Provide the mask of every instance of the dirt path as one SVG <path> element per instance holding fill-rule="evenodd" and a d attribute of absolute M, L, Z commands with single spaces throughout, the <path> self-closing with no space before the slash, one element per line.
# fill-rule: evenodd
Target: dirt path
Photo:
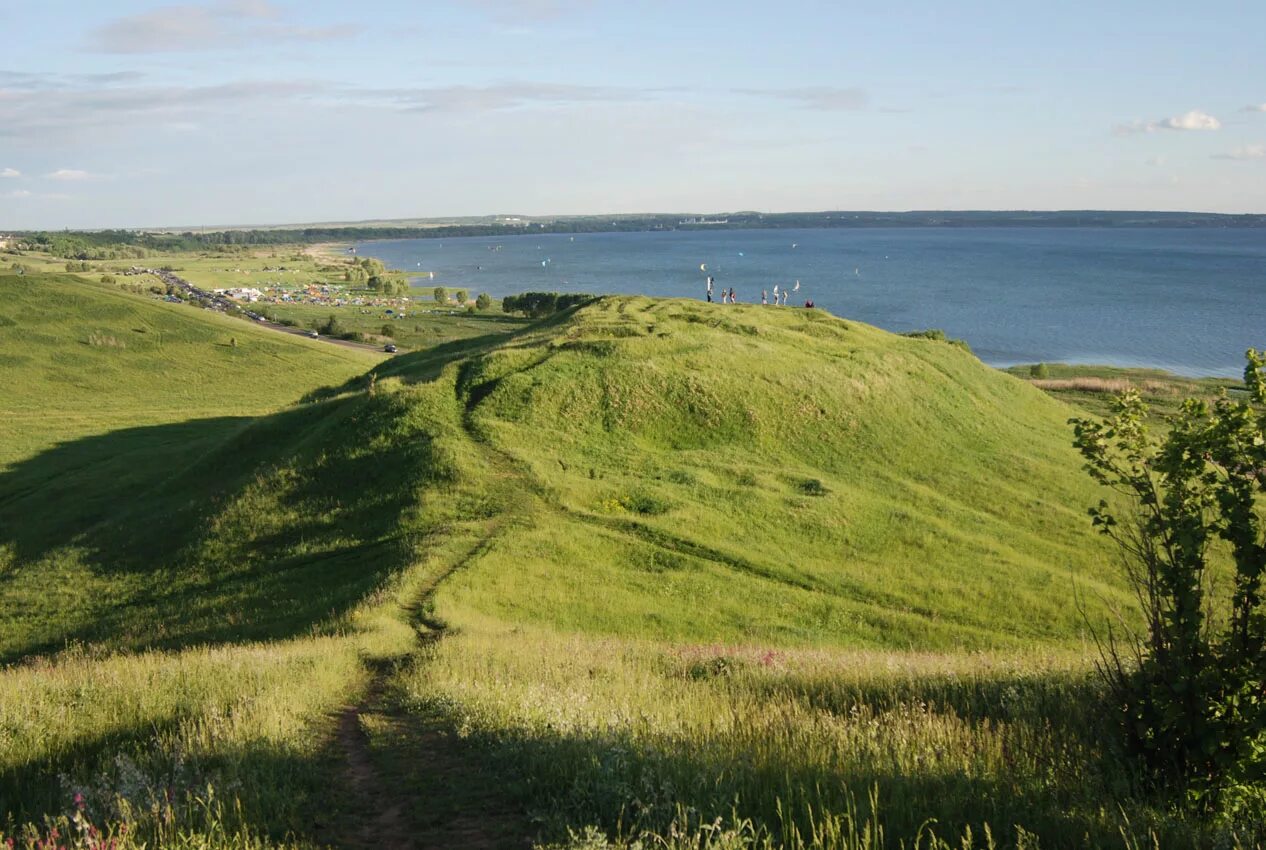
<path fill-rule="evenodd" d="M 422 607 L 446 578 L 476 560 L 497 541 L 503 522 L 493 521 L 472 548 L 426 584 L 408 611 L 418 633 L 416 648 L 407 656 L 371 662 L 369 682 L 358 702 L 345 708 L 337 715 L 335 739 L 348 789 L 356 801 L 354 821 L 335 842 L 342 847 L 393 850 L 512 850 L 529 847 L 527 820 L 508 805 L 498 777 L 488 775 L 474 762 L 469 747 L 447 731 L 444 719 L 406 708 L 392 688 L 394 675 L 444 638 L 444 626 L 424 619 Z"/>
<path fill-rule="evenodd" d="M 350 788 L 362 804 L 371 808 L 356 834 L 345 837 L 344 846 L 398 850 L 410 850 L 415 847 L 413 832 L 403 811 L 407 801 L 392 791 L 375 765 L 371 754 L 369 737 L 362 725 L 362 715 L 381 701 L 385 673 L 376 672 L 361 703 L 347 707 L 339 714 L 336 736 L 339 748 L 345 760 L 345 774 Z"/>

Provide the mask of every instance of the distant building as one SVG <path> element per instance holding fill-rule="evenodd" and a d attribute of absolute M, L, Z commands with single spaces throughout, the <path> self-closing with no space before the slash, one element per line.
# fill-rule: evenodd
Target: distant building
<path fill-rule="evenodd" d="M 16 247 L 16 239 L 12 236 L 0 234 L 0 250 L 8 249 L 11 246 Z"/>

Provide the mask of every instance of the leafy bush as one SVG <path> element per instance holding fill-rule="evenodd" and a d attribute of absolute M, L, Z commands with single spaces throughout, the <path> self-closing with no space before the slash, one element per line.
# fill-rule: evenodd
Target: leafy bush
<path fill-rule="evenodd" d="M 448 302 L 448 294 L 446 288 L 443 286 L 436 286 L 433 291 L 434 300 L 438 303 L 444 304 Z"/>
<path fill-rule="evenodd" d="M 1245 375 L 1250 401 L 1233 401 L 1224 395 L 1211 406 L 1203 400 L 1187 400 L 1169 431 L 1158 441 L 1146 427 L 1148 409 L 1135 390 L 1118 397 L 1110 420 L 1073 419 L 1075 442 L 1093 479 L 1129 499 L 1125 512 L 1103 500 L 1090 511 L 1094 526 L 1121 545 L 1129 579 L 1143 608 L 1144 634 L 1106 635 L 1101 668 L 1117 702 L 1126 746 L 1138 758 L 1151 785 L 1177 792 L 1201 811 L 1259 818 L 1266 801 L 1266 609 L 1262 597 L 1266 566 L 1266 524 L 1260 511 L 1266 485 L 1266 355 L 1250 349 Z M 1219 537 L 1228 547 L 1234 566 L 1229 609 L 1223 623 L 1209 618 L 1210 548 Z"/>
<path fill-rule="evenodd" d="M 469 298 L 468 292 L 463 289 L 458 289 L 455 294 L 454 297 L 457 302 L 462 305 L 465 305 Z"/>
<path fill-rule="evenodd" d="M 478 294 L 475 303 L 475 305 L 478 310 L 488 310 L 492 305 L 492 298 L 487 292 Z"/>
<path fill-rule="evenodd" d="M 388 324 L 384 324 L 380 330 L 380 335 L 387 337 L 394 337 L 394 329 L 391 324 L 387 323 Z"/>
<path fill-rule="evenodd" d="M 1030 366 L 1030 376 L 1036 379 L 1045 379 L 1049 378 L 1050 374 L 1048 366 L 1044 363 L 1038 363 Z"/>

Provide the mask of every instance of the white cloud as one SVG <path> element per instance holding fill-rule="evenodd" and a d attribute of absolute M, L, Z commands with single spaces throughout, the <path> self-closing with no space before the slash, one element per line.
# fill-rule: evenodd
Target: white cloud
<path fill-rule="evenodd" d="M 0 178 L 16 178 L 21 177 L 21 172 L 16 169 L 9 167 L 7 167 L 0 170 Z"/>
<path fill-rule="evenodd" d="M 1266 112 L 1266 103 L 1262 103 L 1260 104 L 1250 105 L 1246 106 L 1241 109 L 1242 112 Z"/>
<path fill-rule="evenodd" d="M 90 179 L 91 175 L 87 171 L 76 169 L 61 168 L 50 173 L 46 176 L 52 179 L 62 181 L 81 181 Z"/>
<path fill-rule="evenodd" d="M 321 42 L 354 35 L 359 31 L 359 26 L 348 24 L 314 27 L 286 20 L 282 9 L 265 0 L 223 0 L 205 4 L 182 4 L 165 6 L 146 12 L 118 18 L 97 28 L 89 34 L 86 45 L 90 50 L 107 53 L 132 54 L 240 48 L 261 42 Z"/>
<path fill-rule="evenodd" d="M 1217 130 L 1221 128 L 1221 123 L 1218 119 L 1199 110 L 1192 110 L 1180 116 L 1169 118 L 1161 122 L 1161 126 L 1166 129 L 1183 130 Z"/>
<path fill-rule="evenodd" d="M 16 198 L 21 198 L 30 197 L 32 193 L 30 191 L 19 189 L 7 193 L 7 197 Z"/>
<path fill-rule="evenodd" d="M 1145 122 L 1138 120 L 1115 126 L 1114 131 L 1119 135 L 1130 135 L 1140 133 L 1151 133 L 1160 130 L 1199 131 L 1214 131 L 1222 128 L 1222 123 L 1215 117 L 1200 110 L 1191 110 L 1181 115 Z"/>
<path fill-rule="evenodd" d="M 1260 144 L 1250 145 L 1242 146 L 1229 153 L 1217 154 L 1213 155 L 1213 158 L 1217 159 L 1243 161 L 1258 160 L 1266 159 L 1266 145 Z"/>

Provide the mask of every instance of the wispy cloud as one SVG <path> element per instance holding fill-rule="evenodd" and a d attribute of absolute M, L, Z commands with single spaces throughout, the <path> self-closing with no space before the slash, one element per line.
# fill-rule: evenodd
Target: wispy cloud
<path fill-rule="evenodd" d="M 61 168 L 47 174 L 47 177 L 54 180 L 70 182 L 81 181 L 92 179 L 93 175 L 84 170 L 65 168 Z"/>
<path fill-rule="evenodd" d="M 4 196 L 14 198 L 24 198 L 29 197 L 33 194 L 29 190 L 17 189 L 9 192 Z"/>
<path fill-rule="evenodd" d="M 4 167 L 0 172 L 0 178 L 18 178 L 22 176 L 21 172 L 19 170 L 9 167 Z"/>
<path fill-rule="evenodd" d="M 869 96 L 863 89 L 855 87 L 809 86 L 807 87 L 775 88 L 742 88 L 733 90 L 735 94 L 769 97 L 784 100 L 806 109 L 829 111 L 853 111 L 865 109 L 869 103 Z"/>
<path fill-rule="evenodd" d="M 1247 145 L 1239 147 L 1229 153 L 1215 154 L 1211 157 L 1215 159 L 1240 161 L 1261 160 L 1266 159 L 1266 145 L 1257 144 L 1255 145 Z"/>
<path fill-rule="evenodd" d="M 1139 133 L 1152 133 L 1161 130 L 1190 131 L 1212 131 L 1221 129 L 1222 124 L 1217 118 L 1200 110 L 1192 110 L 1183 114 L 1154 121 L 1134 121 L 1117 125 L 1113 131 L 1119 135 L 1131 135 Z"/>
<path fill-rule="evenodd" d="M 219 108 L 241 108 L 244 104 L 261 101 L 288 102 L 319 96 L 334 96 L 337 88 L 321 82 L 276 80 L 242 81 L 202 86 L 150 85 L 120 84 L 110 81 L 76 82 L 59 76 L 45 75 L 36 80 L 28 80 L 23 88 L 9 90 L 4 102 L 4 120 L 0 122 L 0 139 L 13 138 L 45 143 L 81 137 L 85 132 L 120 129 L 129 123 L 142 122 L 149 126 L 190 125 L 210 111 Z"/>
<path fill-rule="evenodd" d="M 1240 111 L 1252 113 L 1259 112 L 1266 112 L 1266 103 L 1262 103 L 1258 104 L 1243 106 Z"/>
<path fill-rule="evenodd" d="M 601 102 L 625 102 L 644 99 L 652 95 L 652 91 L 631 88 L 528 82 L 511 82 L 484 86 L 470 86 L 462 85 L 369 91 L 362 94 L 372 98 L 381 98 L 408 111 L 477 112 L 512 109 L 533 105 L 560 106 Z"/>
<path fill-rule="evenodd" d="M 89 50 L 107 53 L 130 54 L 230 49 L 245 47 L 261 42 L 321 42 L 355 35 L 361 29 L 352 23 L 313 28 L 291 20 L 283 9 L 266 0 L 222 0 L 214 3 L 171 5 L 110 21 L 89 33 L 85 45 Z"/>

